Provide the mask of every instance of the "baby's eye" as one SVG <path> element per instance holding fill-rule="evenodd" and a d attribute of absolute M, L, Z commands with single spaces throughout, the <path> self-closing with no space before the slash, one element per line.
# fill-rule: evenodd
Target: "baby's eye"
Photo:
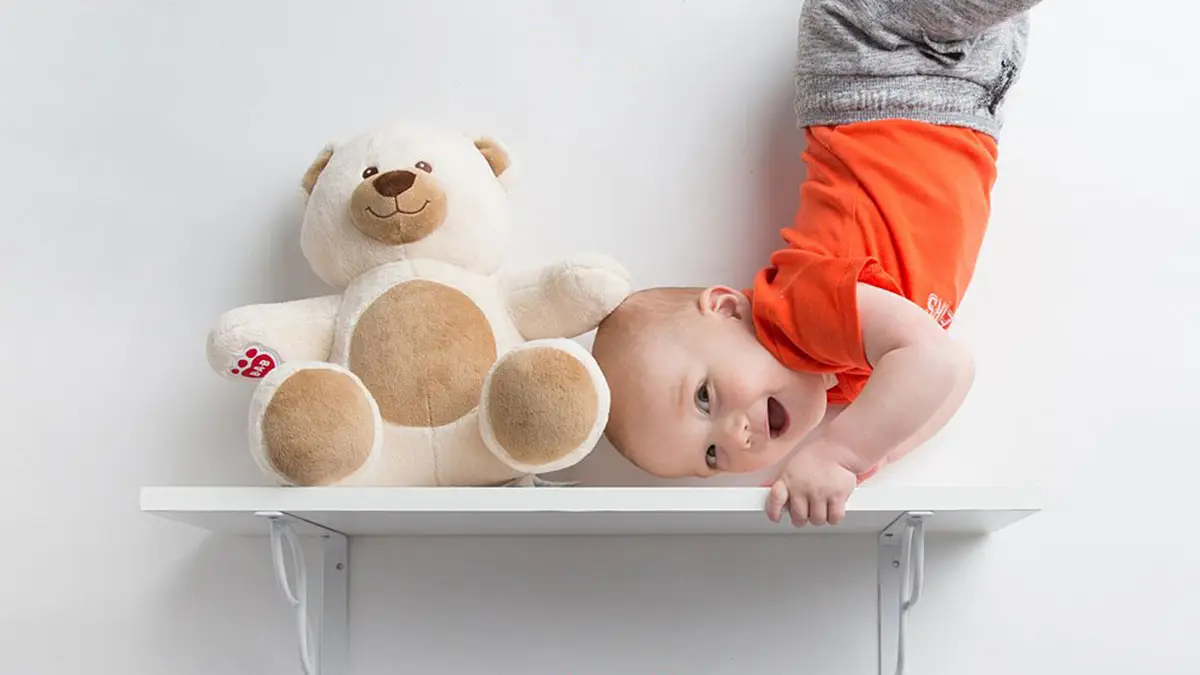
<path fill-rule="evenodd" d="M 709 413 L 710 396 L 709 387 L 707 380 L 700 385 L 695 394 L 695 404 L 702 412 Z"/>
<path fill-rule="evenodd" d="M 711 469 L 717 469 L 717 450 L 715 445 L 709 445 L 706 451 L 705 459 L 707 466 Z"/>

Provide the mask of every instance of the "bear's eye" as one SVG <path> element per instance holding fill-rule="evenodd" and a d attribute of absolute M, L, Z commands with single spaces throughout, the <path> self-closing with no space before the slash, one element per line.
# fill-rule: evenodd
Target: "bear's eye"
<path fill-rule="evenodd" d="M 422 161 L 418 161 L 415 166 L 419 169 L 427 173 L 432 173 L 433 167 L 428 162 Z"/>
<path fill-rule="evenodd" d="M 379 173 L 379 169 L 374 166 L 370 166 L 365 169 L 362 174 L 363 179 L 367 179 Z"/>

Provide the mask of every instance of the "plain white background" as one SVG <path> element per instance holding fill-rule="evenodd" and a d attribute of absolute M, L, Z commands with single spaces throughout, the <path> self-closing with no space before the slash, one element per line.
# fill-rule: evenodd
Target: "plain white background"
<path fill-rule="evenodd" d="M 502 137 L 524 163 L 514 265 L 592 249 L 619 256 L 639 284 L 746 283 L 791 215 L 799 170 L 789 108 L 797 0 L 516 1 L 178 2 L 13 1 L 0 4 L 0 527 L 0 672 L 60 675 L 98 671 L 133 674 L 298 673 L 290 615 L 274 585 L 264 542 L 224 540 L 137 513 L 142 484 L 261 484 L 244 445 L 244 419 L 250 388 L 213 375 L 204 360 L 204 334 L 216 314 L 239 304 L 291 299 L 325 292 L 299 254 L 294 186 L 321 145 L 399 115 Z M 990 539 L 931 545 L 927 595 L 911 620 L 914 673 L 1194 673 L 1200 562 L 1195 543 L 1198 399 L 1196 157 L 1193 28 L 1200 12 L 1180 3 L 1051 0 L 1036 10 L 1027 70 L 1010 98 L 991 231 L 955 333 L 975 348 L 981 371 L 970 401 L 942 435 L 880 482 L 1036 484 L 1049 492 L 1046 512 Z M 352 673 L 874 673 L 873 546 L 869 540 L 684 538 L 668 540 L 383 540 L 354 544 L 351 619 Z M 576 473 L 594 482 L 643 483 L 603 447 Z"/>

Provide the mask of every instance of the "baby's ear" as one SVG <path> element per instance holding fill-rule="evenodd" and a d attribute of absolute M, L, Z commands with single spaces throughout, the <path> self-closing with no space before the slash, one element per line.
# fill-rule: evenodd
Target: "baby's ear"
<path fill-rule="evenodd" d="M 301 186 L 306 195 L 311 195 L 314 187 L 320 175 L 329 163 L 335 151 L 335 145 L 328 142 L 315 159 L 302 177 Z"/>
<path fill-rule="evenodd" d="M 475 146 L 483 156 L 492 170 L 493 173 L 507 191 L 515 185 L 516 178 L 515 163 L 511 154 L 502 142 L 494 138 L 486 136 L 482 136 L 474 140 Z"/>
<path fill-rule="evenodd" d="M 748 298 L 742 293 L 726 286 L 719 285 L 706 288 L 700 295 L 701 312 L 706 313 L 713 313 L 732 318 L 744 319 L 750 316 L 750 307 Z"/>

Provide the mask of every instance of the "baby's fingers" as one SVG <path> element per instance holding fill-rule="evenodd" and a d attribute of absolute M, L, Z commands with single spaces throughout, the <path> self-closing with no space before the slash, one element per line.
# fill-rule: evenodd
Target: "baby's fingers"
<path fill-rule="evenodd" d="M 840 497 L 836 497 L 829 500 L 828 507 L 828 523 L 831 525 L 837 525 L 844 519 L 846 510 L 845 506 L 846 500 Z"/>
<path fill-rule="evenodd" d="M 809 507 L 809 520 L 813 525 L 822 526 L 827 523 L 827 503 L 825 499 L 814 496 Z"/>
<path fill-rule="evenodd" d="M 766 508 L 768 517 L 772 522 L 779 523 L 781 519 L 783 510 L 787 504 L 789 494 L 786 484 L 781 480 L 774 482 L 771 488 L 768 495 Z"/>
<path fill-rule="evenodd" d="M 793 495 L 790 501 L 790 513 L 793 526 L 798 527 L 802 527 L 808 523 L 810 518 L 808 500 L 801 495 Z"/>

